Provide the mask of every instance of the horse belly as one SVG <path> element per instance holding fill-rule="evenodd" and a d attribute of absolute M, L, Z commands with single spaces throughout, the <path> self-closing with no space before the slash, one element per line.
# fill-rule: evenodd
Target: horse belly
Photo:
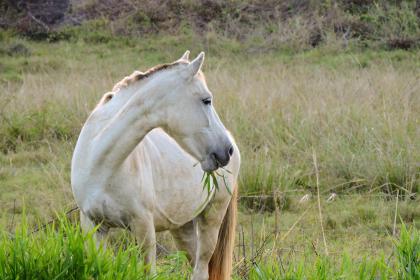
<path fill-rule="evenodd" d="M 92 199 L 90 203 L 86 203 L 82 210 L 85 216 L 86 216 L 96 225 L 101 225 L 101 228 L 106 229 L 117 227 L 122 228 L 129 228 L 131 222 L 133 218 L 133 213 L 119 202 L 115 201 L 112 197 L 105 193 L 101 193 Z"/>

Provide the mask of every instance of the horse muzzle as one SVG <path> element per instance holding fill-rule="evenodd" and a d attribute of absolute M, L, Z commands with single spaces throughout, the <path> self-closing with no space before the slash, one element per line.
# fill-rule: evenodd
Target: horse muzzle
<path fill-rule="evenodd" d="M 222 149 L 217 149 L 213 152 L 208 154 L 204 161 L 201 162 L 201 166 L 204 171 L 209 172 L 216 170 L 221 167 L 222 167 L 226 166 L 229 162 L 232 155 L 233 155 L 234 149 L 232 144 L 231 144 L 226 147 Z"/>

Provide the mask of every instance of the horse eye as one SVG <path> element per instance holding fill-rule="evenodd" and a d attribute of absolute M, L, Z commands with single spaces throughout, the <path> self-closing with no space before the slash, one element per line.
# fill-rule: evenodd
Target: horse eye
<path fill-rule="evenodd" d="M 211 105 L 212 101 L 211 102 L 211 98 L 205 98 L 207 99 L 203 99 L 202 102 L 206 105 Z"/>

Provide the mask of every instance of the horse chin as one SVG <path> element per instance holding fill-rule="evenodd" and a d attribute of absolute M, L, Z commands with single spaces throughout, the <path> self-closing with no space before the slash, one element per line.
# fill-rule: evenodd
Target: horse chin
<path fill-rule="evenodd" d="M 200 163 L 201 165 L 202 170 L 206 172 L 211 172 L 217 170 L 219 167 L 218 163 L 211 157 L 207 157 L 205 160 Z"/>

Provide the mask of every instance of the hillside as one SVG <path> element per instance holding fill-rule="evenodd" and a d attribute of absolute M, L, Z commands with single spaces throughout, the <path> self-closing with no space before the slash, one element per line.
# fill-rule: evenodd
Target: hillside
<path fill-rule="evenodd" d="M 420 38 L 420 0 L 396 1 L 324 0 L 320 1 L 306 0 L 302 1 L 290 0 L 285 1 L 239 0 L 223 1 L 219 0 L 181 1 L 170 0 L 148 1 L 127 0 L 123 1 L 109 0 L 104 1 L 92 0 L 56 0 L 52 1 L 28 0 L 12 1 L 0 2 L 0 27 L 14 30 L 19 33 L 34 39 L 48 39 L 53 40 L 68 39 L 75 34 L 67 29 L 85 25 L 92 31 L 101 33 L 105 36 L 126 36 L 145 37 L 158 34 L 181 34 L 187 32 L 192 32 L 199 35 L 200 41 L 214 37 L 240 42 L 243 48 L 252 52 L 263 52 L 276 49 L 305 50 L 337 40 L 343 49 L 349 46 L 411 49 L 418 47 Z"/>

